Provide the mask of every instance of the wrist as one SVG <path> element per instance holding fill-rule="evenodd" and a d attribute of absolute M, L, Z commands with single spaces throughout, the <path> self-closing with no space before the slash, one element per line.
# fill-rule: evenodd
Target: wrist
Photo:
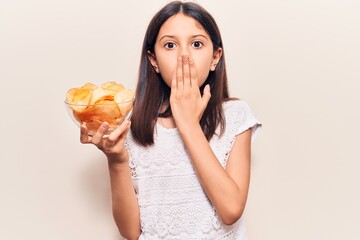
<path fill-rule="evenodd" d="M 184 137 L 184 136 L 191 135 L 195 133 L 200 131 L 201 133 L 203 132 L 202 130 L 199 122 L 195 122 L 193 123 L 189 123 L 185 124 L 182 126 L 178 126 L 179 133 Z"/>
<path fill-rule="evenodd" d="M 110 173 L 120 173 L 125 171 L 129 171 L 129 166 L 127 161 L 125 162 L 117 162 L 109 161 L 108 164 L 108 166 Z"/>
<path fill-rule="evenodd" d="M 128 161 L 129 157 L 128 153 L 126 150 L 120 153 L 107 154 L 107 158 L 109 165 L 128 165 Z"/>

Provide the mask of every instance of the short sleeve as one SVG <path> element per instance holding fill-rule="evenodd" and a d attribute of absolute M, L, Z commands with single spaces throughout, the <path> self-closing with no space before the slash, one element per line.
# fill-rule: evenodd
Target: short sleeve
<path fill-rule="evenodd" d="M 255 138 L 258 132 L 262 125 L 262 124 L 256 117 L 254 113 L 247 102 L 243 101 L 238 101 L 238 106 L 237 111 L 239 111 L 239 118 L 238 127 L 236 132 L 236 136 L 240 134 L 249 129 L 252 129 L 252 140 Z"/>
<path fill-rule="evenodd" d="M 234 129 L 235 136 L 239 135 L 249 129 L 252 129 L 252 141 L 253 141 L 262 125 L 262 124 L 257 118 L 248 103 L 242 100 L 231 101 L 227 102 L 224 109 L 225 115 L 227 119 L 227 124 L 230 124 L 230 128 Z"/>
<path fill-rule="evenodd" d="M 229 155 L 234 144 L 237 136 L 242 133 L 249 129 L 252 129 L 252 137 L 251 141 L 253 141 L 255 137 L 258 133 L 260 128 L 261 128 L 262 124 L 256 117 L 254 113 L 250 107 L 248 103 L 242 100 L 233 100 L 224 102 L 223 107 L 226 121 L 224 133 L 212 139 L 211 144 L 213 150 L 220 162 L 223 167 L 226 166 Z"/>

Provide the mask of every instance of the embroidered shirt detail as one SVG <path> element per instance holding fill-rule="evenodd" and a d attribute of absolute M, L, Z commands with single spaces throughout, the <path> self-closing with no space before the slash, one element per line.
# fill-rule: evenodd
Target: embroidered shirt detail
<path fill-rule="evenodd" d="M 177 129 L 167 129 L 157 123 L 154 138 L 155 144 L 150 147 L 144 147 L 136 144 L 129 131 L 125 144 L 130 156 L 129 165 L 131 170 L 133 183 L 137 196 L 140 212 L 141 227 L 142 233 L 140 239 L 144 240 L 161 239 L 177 239 L 181 240 L 192 239 L 204 239 L 247 240 L 244 224 L 241 217 L 234 225 L 225 225 L 221 221 L 198 180 L 190 159 Z M 249 128 L 253 128 L 253 135 L 261 124 L 255 117 L 247 103 L 239 100 L 226 102 L 223 104 L 226 121 L 226 128 L 224 133 L 220 138 L 216 133 L 210 141 L 210 145 L 222 166 L 225 167 L 236 136 Z"/>

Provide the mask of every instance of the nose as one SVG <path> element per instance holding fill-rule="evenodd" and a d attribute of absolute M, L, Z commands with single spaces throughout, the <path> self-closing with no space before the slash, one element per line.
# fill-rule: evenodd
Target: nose
<path fill-rule="evenodd" d="M 187 46 L 182 46 L 180 49 L 178 57 L 183 56 L 190 56 L 190 54 L 189 47 Z"/>

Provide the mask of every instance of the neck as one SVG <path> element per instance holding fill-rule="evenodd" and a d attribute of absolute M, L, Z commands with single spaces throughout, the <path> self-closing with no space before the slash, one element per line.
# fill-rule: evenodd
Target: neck
<path fill-rule="evenodd" d="M 159 117 L 157 121 L 158 123 L 159 124 L 164 127 L 167 128 L 176 128 L 176 125 L 174 119 L 172 117 L 164 118 Z"/>

